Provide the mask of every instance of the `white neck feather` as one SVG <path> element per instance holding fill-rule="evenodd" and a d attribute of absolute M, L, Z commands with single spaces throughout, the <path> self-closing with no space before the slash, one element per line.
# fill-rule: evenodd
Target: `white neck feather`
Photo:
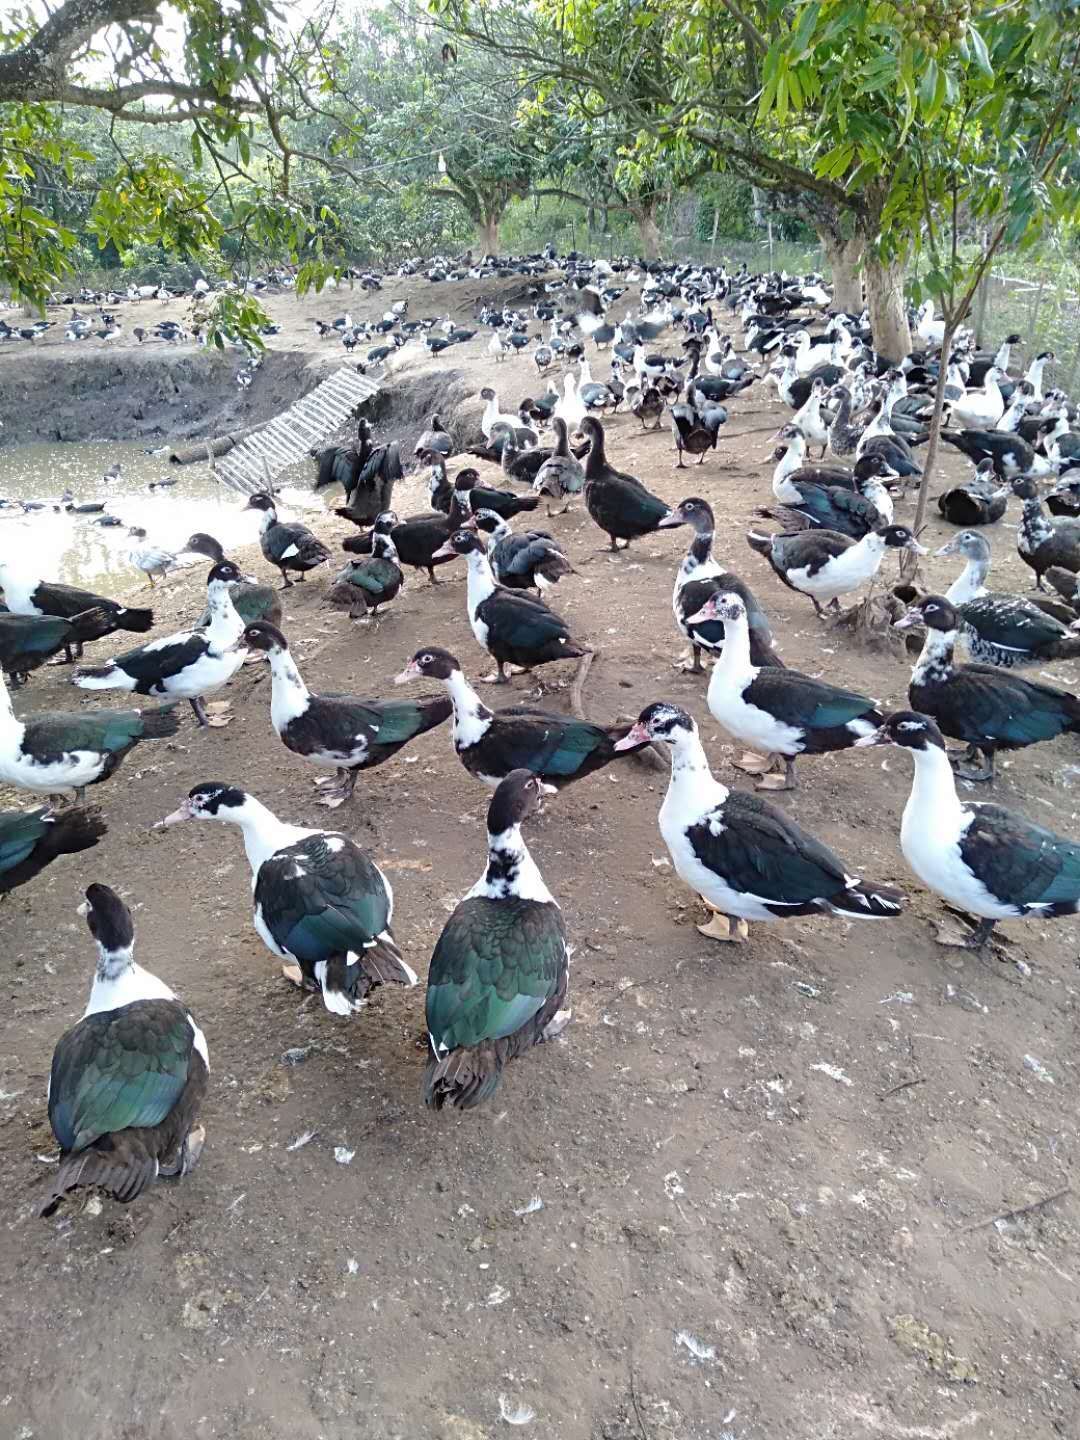
<path fill-rule="evenodd" d="M 290 721 L 297 718 L 305 712 L 310 700 L 310 693 L 297 668 L 288 649 L 275 648 L 268 652 L 272 678 L 271 719 L 276 730 L 280 730 Z"/>

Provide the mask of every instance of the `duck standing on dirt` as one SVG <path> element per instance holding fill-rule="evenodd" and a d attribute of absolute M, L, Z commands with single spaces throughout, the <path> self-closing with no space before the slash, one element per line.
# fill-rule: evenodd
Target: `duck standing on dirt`
<path fill-rule="evenodd" d="M 148 710 L 83 710 L 72 712 L 39 711 L 20 720 L 15 716 L 6 685 L 0 678 L 0 779 L 25 789 L 51 795 L 72 788 L 80 801 L 87 786 L 110 778 L 132 748 L 142 740 L 164 738 L 174 735 L 180 727 L 175 702 Z"/>
<path fill-rule="evenodd" d="M 245 508 L 258 511 L 261 515 L 260 544 L 264 557 L 279 570 L 283 578 L 282 589 L 291 587 L 294 582 L 289 579 L 288 571 L 295 571 L 303 582 L 306 572 L 330 560 L 330 553 L 308 528 L 300 524 L 284 524 L 279 522 L 273 498 L 269 495 L 260 493 L 251 496 Z"/>
<path fill-rule="evenodd" d="M 940 928 L 937 937 L 939 944 L 978 950 L 986 945 L 998 920 L 1013 918 L 1056 918 L 1080 913 L 1080 844 L 1061 837 L 1001 805 L 960 800 L 941 731 L 931 716 L 914 712 L 898 712 L 887 717 L 875 735 L 858 740 L 859 746 L 896 745 L 909 751 L 914 762 L 913 786 L 901 822 L 901 847 L 908 864 L 921 881 L 952 906 L 978 918 L 971 935 L 961 937 Z"/>
<path fill-rule="evenodd" d="M 1035 572 L 1037 589 L 1044 590 L 1043 576 L 1050 567 L 1057 567 L 1080 573 L 1080 519 L 1054 517 L 1053 521 L 1047 516 L 1034 479 L 1026 476 L 1012 482 L 1013 493 L 1023 501 L 1022 517 L 1017 532 L 1017 547 L 1020 558 Z"/>
<path fill-rule="evenodd" d="M 984 763 L 981 771 L 957 770 L 963 778 L 974 781 L 993 781 L 996 751 L 1016 749 L 1053 739 L 1064 733 L 1080 733 L 1080 700 L 1062 690 L 1026 680 L 1004 669 L 981 665 L 955 665 L 954 652 L 961 621 L 956 609 L 943 596 L 926 596 L 895 623 L 896 629 L 925 625 L 925 643 L 912 672 L 908 695 L 913 708 L 932 717 L 943 733 L 968 745 L 963 761 L 975 761 L 981 753 Z"/>
<path fill-rule="evenodd" d="M 530 705 L 504 707 L 496 712 L 484 705 L 465 677 L 457 658 L 442 648 L 429 646 L 417 651 L 394 683 L 403 684 L 424 676 L 443 682 L 453 704 L 452 740 L 456 754 L 471 775 L 494 788 L 515 769 L 525 768 L 557 789 L 596 771 L 621 757 L 614 743 L 629 734 L 629 725 L 606 727 Z"/>
<path fill-rule="evenodd" d="M 471 515 L 482 509 L 491 510 L 504 520 L 511 520 L 518 514 L 535 510 L 539 503 L 539 496 L 534 493 L 522 495 L 485 486 L 479 483 L 479 474 L 474 468 L 466 468 L 455 477 L 453 492 L 458 498 L 467 514 Z"/>
<path fill-rule="evenodd" d="M 207 593 L 210 624 L 205 631 L 189 630 L 165 637 L 122 654 L 102 666 L 84 668 L 75 673 L 74 684 L 86 690 L 120 689 L 141 695 L 188 698 L 199 726 L 221 726 L 229 722 L 224 716 L 208 717 L 204 698 L 224 687 L 244 663 L 248 653 L 240 642 L 245 627 L 232 602 L 229 586 L 241 579 L 238 567 L 225 560 L 211 569 L 208 576 Z"/>
<path fill-rule="evenodd" d="M 372 532 L 372 557 L 347 563 L 335 576 L 333 585 L 326 595 L 327 603 L 337 608 L 347 609 L 352 618 L 365 615 L 376 617 L 381 607 L 390 603 L 398 594 L 404 582 L 391 532 L 398 523 L 398 518 L 394 511 L 385 511 L 377 517 Z"/>
<path fill-rule="evenodd" d="M 568 986 L 570 949 L 562 914 L 521 837 L 521 824 L 538 808 L 543 782 L 527 770 L 515 770 L 499 784 L 487 810 L 488 856 L 485 872 L 448 918 L 430 961 L 426 1001 L 426 1016 L 430 1054 L 424 1079 L 424 1100 L 430 1108 L 469 1109 L 490 1097 L 498 1086 L 505 1063 L 559 1033 L 571 1017 L 564 1005 Z"/>
<path fill-rule="evenodd" d="M 908 550 L 920 555 L 928 553 L 906 526 L 881 526 L 857 541 L 848 536 L 822 529 L 767 536 L 750 531 L 747 536 L 750 547 L 767 558 L 774 572 L 784 584 L 810 598 L 818 615 L 823 616 L 828 603 L 839 611 L 839 598 L 856 590 L 876 576 L 887 548 Z"/>
<path fill-rule="evenodd" d="M 660 702 L 647 706 L 618 749 L 649 741 L 667 744 L 672 750 L 671 778 L 659 817 L 660 830 L 678 874 L 715 914 L 712 923 L 697 928 L 710 938 L 726 941 L 745 940 L 748 920 L 772 921 L 788 917 L 828 913 L 859 919 L 893 918 L 900 913 L 904 898 L 900 891 L 863 882 L 829 849 L 794 823 L 784 812 L 759 797 L 726 788 L 713 777 L 694 720 L 680 707 Z"/>
<path fill-rule="evenodd" d="M 352 796 L 359 771 L 373 768 L 392 758 L 406 743 L 449 719 L 452 709 L 449 699 L 438 694 L 411 700 L 368 700 L 343 694 L 312 695 L 301 677 L 282 631 L 263 621 L 245 630 L 244 643 L 267 654 L 272 674 L 271 723 L 287 749 L 318 765 L 336 768 L 337 782 L 326 779 L 315 782 L 324 792 L 319 802 L 334 809 Z"/>
<path fill-rule="evenodd" d="M 536 475 L 533 485 L 534 493 L 545 494 L 557 499 L 582 493 L 585 480 L 584 468 L 579 460 L 571 453 L 566 422 L 560 417 L 555 417 L 552 422 L 555 438 L 554 452 L 545 459 Z M 556 513 L 564 513 L 568 506 Z"/>
<path fill-rule="evenodd" d="M 467 603 L 471 627 L 478 643 L 496 660 L 497 670 L 484 683 L 509 684 L 505 669 L 506 664 L 519 665 L 527 674 L 535 665 L 581 657 L 587 649 L 573 640 L 566 623 L 540 600 L 497 584 L 482 541 L 475 532 L 463 529 L 455 532 L 437 556 L 464 556 L 468 562 Z"/>
<path fill-rule="evenodd" d="M 601 424 L 595 417 L 589 416 L 582 423 L 582 429 L 590 441 L 590 448 L 585 460 L 585 505 L 592 519 L 609 537 L 611 551 L 619 550 L 618 539 L 626 541 L 622 549 L 629 548 L 631 540 L 654 532 L 671 512 L 669 506 L 646 489 L 636 477 L 615 470 L 606 459 L 604 430 Z"/>
<path fill-rule="evenodd" d="M 434 510 L 406 518 L 392 525 L 389 533 L 399 564 L 413 568 L 426 570 L 431 586 L 440 583 L 434 573 L 434 566 L 445 564 L 455 556 L 449 555 L 435 556 L 452 533 L 467 522 L 469 517 L 460 498 L 451 491 L 448 514 L 441 514 Z M 374 531 L 370 530 L 362 535 L 348 537 L 342 543 L 343 550 L 348 554 L 371 555 L 374 550 Z"/>
<path fill-rule="evenodd" d="M 99 608 L 86 611 L 69 619 L 53 616 L 38 616 L 0 612 L 0 666 L 8 677 L 13 689 L 25 683 L 31 673 L 64 649 L 70 655 L 72 648 L 113 633 L 116 625 L 108 611 Z"/>
<path fill-rule="evenodd" d="M 48 1093 L 49 1121 L 61 1149 L 59 1166 L 39 1213 L 50 1217 L 68 1193 L 81 1187 L 98 1187 L 120 1203 L 131 1203 L 159 1176 L 182 1178 L 193 1169 L 202 1151 L 206 1131 L 196 1123 L 210 1075 L 206 1039 L 191 1014 L 165 983 L 133 960 L 134 930 L 130 912 L 117 893 L 105 885 L 91 884 L 81 911 L 97 944 L 98 960 L 90 997 L 82 1019 L 62 1036 L 53 1054 Z"/>
<path fill-rule="evenodd" d="M 477 530 L 486 537 L 489 558 L 496 580 L 510 589 L 535 589 L 541 592 L 557 583 L 564 576 L 577 573 L 550 534 L 542 531 L 526 531 L 515 534 L 508 523 L 492 511 L 482 509 L 475 512 L 473 518 Z"/>
<path fill-rule="evenodd" d="M 78 853 L 95 846 L 106 832 L 105 822 L 96 807 L 71 806 L 54 813 L 46 807 L 26 811 L 10 810 L 0 811 L 0 897 L 33 878 L 61 855 Z"/>
<path fill-rule="evenodd" d="M 156 585 L 156 577 L 164 580 L 168 573 L 180 565 L 177 555 L 160 547 L 147 544 L 147 531 L 143 527 L 133 526 L 128 529 L 128 535 L 136 542 L 128 552 L 128 558 L 132 566 L 146 575 L 152 588 Z"/>
<path fill-rule="evenodd" d="M 747 610 L 741 597 L 732 591 L 712 595 L 691 622 L 722 621 L 725 631 L 722 650 L 713 669 L 708 688 L 708 709 L 730 736 L 768 757 L 759 764 L 756 756 L 744 757 L 740 767 L 761 775 L 758 789 L 788 790 L 796 788 L 795 760 L 799 754 L 825 754 L 853 747 L 859 739 L 875 732 L 884 717 L 872 699 L 784 667 L 756 667 L 752 661 Z M 777 756 L 784 761 L 784 776 L 770 773 Z"/>
<path fill-rule="evenodd" d="M 272 586 L 260 584 L 249 577 L 243 577 L 230 583 L 228 589 L 234 608 L 246 626 L 261 619 L 279 625 L 282 615 L 281 601 L 278 594 Z M 188 538 L 182 552 L 199 553 L 218 565 L 227 559 L 223 546 L 214 537 L 199 531 Z M 210 613 L 207 609 L 193 628 L 203 630 L 210 624 Z"/>
<path fill-rule="evenodd" d="M 7 609 L 14 614 L 34 616 L 53 616 L 71 620 L 91 609 L 107 612 L 112 622 L 110 633 L 117 630 L 139 633 L 149 632 L 153 626 L 153 611 L 148 609 L 126 607 L 113 600 L 70 586 L 27 576 L 8 560 L 0 559 L 0 581 Z M 71 662 L 82 655 L 82 642 L 75 639 L 73 655 L 68 649 L 67 660 Z"/>
<path fill-rule="evenodd" d="M 392 932 L 393 894 L 389 882 L 367 853 L 344 833 L 297 827 L 281 821 L 251 795 L 232 785 L 205 781 L 194 787 L 181 805 L 154 828 L 165 828 L 193 819 L 235 824 L 241 829 L 253 880 L 254 927 L 271 952 L 286 962 L 285 977 L 320 990 L 327 1010 L 347 1016 L 361 1008 L 371 988 L 384 983 L 417 984 L 417 976 L 404 962 Z"/>

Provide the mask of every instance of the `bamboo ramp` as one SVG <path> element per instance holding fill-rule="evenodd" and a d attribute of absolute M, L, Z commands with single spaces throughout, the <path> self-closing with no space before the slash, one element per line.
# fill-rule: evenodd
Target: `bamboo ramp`
<path fill-rule="evenodd" d="M 308 457 L 312 449 L 321 446 L 356 409 L 378 391 L 380 385 L 349 367 L 342 367 L 266 425 L 231 448 L 213 468 L 217 478 L 232 489 L 248 495 L 265 489 L 284 469 Z"/>

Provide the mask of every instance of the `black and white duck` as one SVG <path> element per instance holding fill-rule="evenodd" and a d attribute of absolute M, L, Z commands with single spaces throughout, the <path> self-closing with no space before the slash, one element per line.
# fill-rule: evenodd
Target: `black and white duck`
<path fill-rule="evenodd" d="M 211 718 L 205 709 L 205 697 L 223 688 L 241 667 L 248 655 L 241 641 L 245 625 L 233 605 L 229 586 L 240 579 L 239 569 L 227 560 L 213 567 L 208 575 L 207 594 L 210 623 L 206 630 L 188 630 L 164 637 L 122 654 L 103 665 L 81 669 L 74 675 L 74 684 L 85 690 L 119 689 L 142 695 L 188 699 L 199 725 L 218 727 L 228 723 L 228 718 L 220 713 Z"/>
<path fill-rule="evenodd" d="M 50 795 L 72 788 L 81 801 L 86 787 L 111 777 L 131 749 L 142 740 L 166 738 L 178 732 L 180 722 L 173 703 L 145 710 L 81 710 L 77 712 L 39 711 L 20 720 L 15 716 L 6 684 L 0 679 L 0 778 L 21 788 Z"/>
<path fill-rule="evenodd" d="M 950 523 L 966 527 L 992 524 L 1004 515 L 1007 505 L 1009 490 L 1007 486 L 999 485 L 992 458 L 979 461 L 975 474 L 940 494 L 937 502 L 940 513 Z"/>
<path fill-rule="evenodd" d="M 245 644 L 268 655 L 272 675 L 271 724 L 288 750 L 318 765 L 336 768 L 336 781 L 324 780 L 315 782 L 324 792 L 319 802 L 335 809 L 351 797 L 359 771 L 376 767 L 393 757 L 405 744 L 449 718 L 452 705 L 441 694 L 412 700 L 370 700 L 343 694 L 312 695 L 302 679 L 282 631 L 265 622 L 259 622 L 244 631 Z"/>
<path fill-rule="evenodd" d="M 1022 517 L 1017 532 L 1017 547 L 1020 558 L 1035 572 L 1037 589 L 1046 589 L 1043 577 L 1048 568 L 1056 567 L 1080 573 L 1080 519 L 1054 517 L 1052 521 L 1046 514 L 1034 479 L 1027 475 L 1012 481 L 1012 492 L 1023 501 Z"/>
<path fill-rule="evenodd" d="M 699 410 L 693 401 L 694 377 L 691 376 L 682 392 L 679 401 L 671 406 L 670 415 L 671 430 L 677 454 L 676 468 L 686 468 L 683 462 L 684 453 L 697 454 L 699 466 L 703 463 L 705 455 L 709 449 L 715 450 L 720 429 L 727 419 L 727 410 L 720 404 L 710 404 Z"/>
<path fill-rule="evenodd" d="M 335 576 L 333 584 L 326 594 L 327 604 L 348 610 L 352 618 L 369 615 L 374 618 L 382 606 L 389 604 L 398 594 L 404 581 L 392 535 L 394 527 L 399 523 L 397 515 L 391 510 L 377 516 L 372 532 L 372 556 L 347 563 Z"/>
<path fill-rule="evenodd" d="M 894 623 L 898 630 L 922 624 L 926 631 L 923 648 L 913 669 L 908 694 L 913 708 L 934 718 L 943 733 L 968 745 L 960 763 L 984 759 L 981 771 L 959 770 L 963 778 L 975 781 L 993 781 L 996 753 L 1051 740 L 1064 733 L 1080 733 L 1080 699 L 1049 686 L 1029 681 L 1002 669 L 978 664 L 957 665 L 953 656 L 962 621 L 953 605 L 942 596 L 926 596 Z"/>
<path fill-rule="evenodd" d="M 295 571 L 303 582 L 306 573 L 329 560 L 330 552 L 305 525 L 297 524 L 284 524 L 279 521 L 273 499 L 269 494 L 257 493 L 250 497 L 245 508 L 260 512 L 260 545 L 265 559 L 280 571 L 283 579 L 282 589 L 291 587 L 294 583 L 289 577 L 289 571 Z"/>
<path fill-rule="evenodd" d="M 671 778 L 659 815 L 659 827 L 677 873 L 715 914 L 712 923 L 697 928 L 711 939 L 741 941 L 747 937 L 747 920 L 764 921 L 823 913 L 861 919 L 891 918 L 900 913 L 904 896 L 894 888 L 863 883 L 836 855 L 768 801 L 746 792 L 730 791 L 713 777 L 694 721 L 682 708 L 662 702 L 645 707 L 620 748 L 647 742 L 668 744 L 672 751 Z"/>
<path fill-rule="evenodd" d="M 581 657 L 587 649 L 573 640 L 565 622 L 539 599 L 497 584 L 482 540 L 475 532 L 462 529 L 453 534 L 440 554 L 465 557 L 468 565 L 467 604 L 470 623 L 476 640 L 496 661 L 496 673 L 484 679 L 486 683 L 510 683 L 504 668 L 508 664 L 520 667 L 527 673 L 536 665 Z"/>
<path fill-rule="evenodd" d="M 1032 445 L 1018 434 L 999 430 L 969 430 L 955 431 L 943 428 L 940 435 L 941 439 L 964 454 L 977 465 L 984 459 L 991 460 L 996 474 L 1008 481 L 1027 475 L 1047 475 L 1053 472 L 1053 467 L 1042 457 L 1037 455 Z"/>
<path fill-rule="evenodd" d="M 418 978 L 402 957 L 392 932 L 393 894 L 389 881 L 368 854 L 344 833 L 302 828 L 283 822 L 258 800 L 238 787 L 218 782 L 204 782 L 194 787 L 181 805 L 154 828 L 166 828 L 188 820 L 210 820 L 239 826 L 252 876 L 255 930 L 274 955 L 287 962 L 283 969 L 288 979 L 320 990 L 326 1009 L 347 1016 L 362 1008 L 371 989 L 386 982 L 415 986 Z"/>
<path fill-rule="evenodd" d="M 718 653 L 723 643 L 724 627 L 721 621 L 690 624 L 689 617 L 699 611 L 711 594 L 730 590 L 742 598 L 749 616 L 751 652 L 755 665 L 783 666 L 775 652 L 768 618 L 751 591 L 734 573 L 725 570 L 712 554 L 715 528 L 713 511 L 707 501 L 699 497 L 688 497 L 679 503 L 660 524 L 660 528 L 673 528 L 685 524 L 692 528 L 694 537 L 676 575 L 672 602 L 676 625 L 691 646 L 690 673 L 704 673 L 700 655 L 703 650 Z M 686 668 L 686 660 L 680 659 L 678 668 Z"/>
<path fill-rule="evenodd" d="M 421 458 L 440 456 L 447 458 L 453 453 L 454 445 L 453 438 L 443 425 L 438 414 L 433 414 L 429 427 L 418 439 L 414 448 L 414 454 Z"/>
<path fill-rule="evenodd" d="M 555 438 L 555 449 L 543 462 L 533 481 L 534 493 L 545 494 L 557 499 L 580 494 L 584 488 L 585 476 L 584 467 L 570 449 L 566 422 L 560 417 L 555 417 L 552 422 Z M 560 513 L 565 512 L 567 505 Z"/>
<path fill-rule="evenodd" d="M 760 775 L 758 789 L 787 790 L 796 788 L 795 757 L 804 754 L 825 754 L 851 748 L 862 737 L 874 733 L 884 717 L 873 699 L 785 667 L 756 667 L 752 659 L 747 609 L 741 597 L 732 591 L 713 594 L 692 620 L 701 623 L 721 621 L 725 631 L 722 649 L 711 674 L 707 699 L 711 713 L 732 738 L 757 752 L 739 762 L 741 768 Z M 783 760 L 784 775 L 772 773 L 777 759 Z"/>
<path fill-rule="evenodd" d="M 434 573 L 435 567 L 446 563 L 455 557 L 439 552 L 451 534 L 467 522 L 469 516 L 464 508 L 463 499 L 452 492 L 448 514 L 433 511 L 405 518 L 392 526 L 389 532 L 399 564 L 410 568 L 426 570 L 431 585 L 440 583 Z M 374 547 L 374 531 L 370 530 L 361 535 L 348 537 L 342 543 L 343 550 L 351 554 L 372 555 Z"/>
<path fill-rule="evenodd" d="M 229 594 L 235 609 L 245 625 L 262 619 L 279 625 L 282 615 L 282 607 L 278 593 L 272 586 L 261 584 L 249 577 L 242 578 L 229 584 Z M 213 537 L 198 531 L 185 542 L 182 553 L 201 554 L 218 565 L 227 559 L 223 546 Z M 204 629 L 210 622 L 210 614 L 208 609 L 193 628 Z"/>
<path fill-rule="evenodd" d="M 502 448 L 500 459 L 500 468 L 507 479 L 514 482 L 532 485 L 537 475 L 544 465 L 551 457 L 553 452 L 538 446 L 522 449 L 517 446 L 512 435 L 507 435 Z"/>
<path fill-rule="evenodd" d="M 557 788 L 597 771 L 619 757 L 614 744 L 628 735 L 630 726 L 602 726 L 530 705 L 510 706 L 494 712 L 483 704 L 463 673 L 459 661 L 446 650 L 431 645 L 417 651 L 395 682 L 400 685 L 424 677 L 442 681 L 453 704 L 452 738 L 455 751 L 469 773 L 494 788 L 513 771 L 523 767 Z"/>
<path fill-rule="evenodd" d="M 52 1216 L 68 1193 L 83 1187 L 96 1187 L 121 1203 L 131 1203 L 158 1177 L 182 1178 L 196 1166 L 206 1135 L 197 1119 L 209 1078 L 208 1048 L 202 1030 L 168 985 L 133 961 L 134 929 L 129 909 L 115 892 L 105 885 L 91 884 L 80 910 L 97 945 L 98 958 L 89 1000 L 82 1019 L 59 1039 L 53 1055 L 48 1090 L 49 1122 L 61 1149 L 59 1164 L 39 1213 Z"/>
<path fill-rule="evenodd" d="M 896 745 L 908 750 L 914 762 L 913 785 L 901 819 L 901 850 L 914 874 L 950 905 L 978 919 L 971 934 L 963 937 L 940 927 L 937 937 L 940 944 L 978 950 L 985 946 L 999 920 L 1014 918 L 1046 919 L 1073 915 L 1080 911 L 1080 846 L 998 804 L 961 801 L 940 728 L 930 715 L 908 711 L 889 715 L 877 733 L 858 742 L 861 746 Z"/>
<path fill-rule="evenodd" d="M 493 511 L 481 509 L 473 513 L 473 521 L 478 531 L 486 537 L 487 551 L 497 583 L 512 589 L 535 589 L 542 593 L 565 576 L 577 573 L 550 534 L 542 531 L 514 532 L 509 524 Z"/>
<path fill-rule="evenodd" d="M 823 529 L 768 536 L 752 532 L 746 536 L 750 547 L 767 558 L 774 571 L 785 585 L 809 597 L 819 615 L 824 613 L 823 606 L 831 603 L 838 610 L 840 596 L 849 594 L 875 578 L 887 549 L 908 550 L 920 555 L 928 553 L 906 526 L 881 526 L 859 540 Z"/>
<path fill-rule="evenodd" d="M 803 473 L 806 448 L 805 437 L 797 427 L 790 425 L 778 432 L 786 444 L 773 452 L 776 460 L 772 481 L 773 494 L 783 509 L 782 519 L 797 515 L 800 520 L 787 520 L 794 525 L 803 522 L 810 527 L 825 529 L 859 539 L 882 525 L 892 523 L 893 505 L 882 480 L 894 472 L 883 457 L 873 455 L 862 457 L 856 462 L 856 488 L 823 485 L 796 478 Z"/>
<path fill-rule="evenodd" d="M 113 633 L 115 626 L 108 610 L 92 609 L 67 619 L 55 616 L 40 616 L 0 612 L 0 665 L 14 689 L 27 681 L 29 674 L 63 650 L 70 656 L 74 648 Z"/>
<path fill-rule="evenodd" d="M 969 530 L 960 532 L 936 552 L 937 556 L 961 555 L 966 561 L 964 569 L 946 592 L 945 598 L 956 608 L 970 653 L 975 662 L 1007 667 L 1080 657 L 1080 636 L 1039 605 L 1023 597 L 988 590 L 986 584 L 992 551 L 985 537 Z"/>
<path fill-rule="evenodd" d="M 570 952 L 563 917 L 521 835 L 521 825 L 538 807 L 544 782 L 527 770 L 515 770 L 500 783 L 489 805 L 487 820 L 488 855 L 484 873 L 448 918 L 432 955 L 427 980 L 426 1016 L 430 1053 L 422 1087 L 428 1107 L 468 1109 L 489 1098 L 498 1087 L 505 1063 L 559 1033 L 571 1018 L 566 1002 Z"/>
<path fill-rule="evenodd" d="M 90 610 L 103 611 L 110 617 L 111 627 L 107 634 L 119 630 L 145 634 L 153 628 L 153 613 L 151 609 L 127 607 L 112 599 L 96 595 L 78 588 L 33 577 L 7 559 L 0 558 L 0 581 L 7 609 L 14 614 L 34 616 L 50 616 L 71 620 Z M 69 661 L 82 656 L 82 642 L 76 639 L 72 642 L 75 653 L 66 655 Z"/>
<path fill-rule="evenodd" d="M 585 505 L 592 519 L 609 537 L 611 551 L 619 550 L 618 539 L 625 540 L 625 550 L 632 540 L 654 532 L 670 512 L 670 507 L 646 489 L 636 477 L 616 470 L 607 462 L 603 426 L 594 416 L 588 416 L 582 423 L 582 429 L 589 439 L 590 448 L 585 460 Z"/>
<path fill-rule="evenodd" d="M 95 807 L 69 806 L 55 813 L 45 806 L 26 811 L 12 810 L 0 811 L 0 897 L 33 878 L 61 855 L 78 853 L 95 846 L 106 832 L 104 819 Z"/>
<path fill-rule="evenodd" d="M 481 484 L 478 472 L 470 467 L 459 472 L 454 481 L 454 492 L 467 515 L 472 515 L 481 509 L 491 510 L 505 520 L 511 520 L 518 514 L 535 510 L 539 504 L 539 495 L 533 493 L 522 495 L 509 491 L 495 489 Z"/>

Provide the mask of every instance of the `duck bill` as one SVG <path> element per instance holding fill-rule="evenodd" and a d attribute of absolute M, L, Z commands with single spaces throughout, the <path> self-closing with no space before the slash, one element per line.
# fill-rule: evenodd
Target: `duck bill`
<path fill-rule="evenodd" d="M 164 829 L 194 818 L 191 807 L 190 800 L 185 800 L 179 807 L 154 825 L 152 829 L 157 830 Z"/>
<path fill-rule="evenodd" d="M 893 629 L 900 630 L 917 627 L 923 623 L 923 618 L 920 611 L 916 607 L 908 610 L 906 613 L 893 623 Z"/>
<path fill-rule="evenodd" d="M 870 748 L 891 745 L 891 740 L 882 727 L 869 734 L 858 737 L 853 743 L 853 748 Z"/>
<path fill-rule="evenodd" d="M 937 549 L 934 553 L 935 557 L 949 556 L 957 553 L 956 546 L 956 539 L 955 537 Z"/>
<path fill-rule="evenodd" d="M 676 511 L 669 511 L 668 514 L 659 520 L 657 528 L 675 528 L 687 523 Z"/>
<path fill-rule="evenodd" d="M 458 552 L 447 542 L 434 551 L 431 556 L 432 560 L 455 558 Z"/>
<path fill-rule="evenodd" d="M 408 665 L 398 674 L 394 678 L 394 685 L 403 685 L 421 677 L 421 671 L 414 661 L 410 661 Z"/>
<path fill-rule="evenodd" d="M 644 725 L 640 723 L 635 723 L 625 737 L 615 742 L 613 748 L 617 751 L 625 751 L 650 742 L 650 737 Z"/>
<path fill-rule="evenodd" d="M 711 603 L 708 603 L 697 612 L 686 619 L 686 625 L 701 624 L 723 618 L 716 610 Z"/>
<path fill-rule="evenodd" d="M 928 555 L 929 549 L 913 538 L 905 542 L 904 548 L 920 556 Z"/>

